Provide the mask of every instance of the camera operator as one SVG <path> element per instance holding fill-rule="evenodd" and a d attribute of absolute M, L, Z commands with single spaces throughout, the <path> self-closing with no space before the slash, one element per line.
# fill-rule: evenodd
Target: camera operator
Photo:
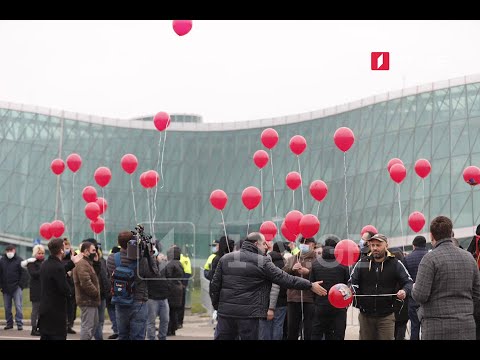
<path fill-rule="evenodd" d="M 129 305 L 125 305 L 115 304 L 116 318 L 119 335 L 118 340 L 144 340 L 146 333 L 148 292 L 147 279 L 158 276 L 158 268 L 153 266 L 154 261 L 147 245 L 139 255 L 138 259 L 127 256 L 127 246 L 131 246 L 132 242 L 137 247 L 143 241 L 141 236 L 137 239 L 133 232 L 127 230 L 119 233 L 118 238 L 118 243 L 120 247 L 120 258 L 122 266 L 128 266 L 133 262 L 137 262 L 137 266 L 135 270 L 134 289 L 133 295 L 134 299 L 133 304 Z M 116 268 L 114 254 L 110 254 L 107 261 L 108 272 L 112 275 Z"/>

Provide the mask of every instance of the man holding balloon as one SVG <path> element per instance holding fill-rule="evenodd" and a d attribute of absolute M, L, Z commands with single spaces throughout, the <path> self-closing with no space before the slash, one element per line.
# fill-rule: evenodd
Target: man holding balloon
<path fill-rule="evenodd" d="M 403 301 L 412 289 L 413 281 L 410 275 L 403 264 L 394 257 L 387 249 L 388 245 L 388 241 L 386 236 L 382 234 L 376 234 L 369 240 L 371 255 L 358 261 L 353 270 L 349 281 L 356 296 L 356 305 L 360 310 L 359 317 L 360 331 L 359 329 L 360 340 L 394 340 L 394 330 L 395 326 L 394 305 L 394 301 Z M 398 284 L 401 289 L 396 291 Z"/>

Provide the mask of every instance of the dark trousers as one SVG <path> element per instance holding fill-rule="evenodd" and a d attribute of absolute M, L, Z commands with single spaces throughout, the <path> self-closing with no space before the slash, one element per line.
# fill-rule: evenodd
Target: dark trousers
<path fill-rule="evenodd" d="M 395 321 L 395 325 L 394 334 L 395 340 L 404 340 L 406 332 L 408 320 L 404 320 L 406 321 Z"/>
<path fill-rule="evenodd" d="M 330 309 L 326 307 L 315 306 L 314 314 L 313 318 L 311 340 L 344 340 L 345 336 L 347 315 L 346 309 Z"/>
<path fill-rule="evenodd" d="M 182 280 L 182 284 L 184 285 L 183 289 L 181 310 L 179 308 L 178 315 L 178 324 L 179 326 L 183 326 L 184 314 L 185 313 L 186 297 L 187 290 L 189 283 L 189 278 L 192 276 L 189 274 L 185 274 L 184 276 L 184 280 Z"/>
<path fill-rule="evenodd" d="M 66 340 L 66 334 L 65 336 L 57 335 L 41 335 L 40 340 Z"/>
<path fill-rule="evenodd" d="M 178 321 L 179 313 L 181 308 L 179 307 L 174 307 L 170 306 L 169 311 L 169 321 L 167 335 L 175 335 L 175 331 L 178 329 Z"/>
<path fill-rule="evenodd" d="M 259 318 L 249 318 L 245 319 L 235 318 L 230 318 L 224 317 L 219 315 L 216 330 L 216 336 L 213 340 L 258 340 L 259 326 Z"/>
<path fill-rule="evenodd" d="M 68 328 L 72 328 L 74 324 L 74 321 L 76 317 L 76 305 L 75 298 L 74 296 L 70 296 L 68 297 L 67 298 L 67 324 Z"/>
<path fill-rule="evenodd" d="M 410 340 L 421 340 L 419 339 L 420 327 L 420 322 L 417 315 L 417 310 L 419 307 L 411 297 L 409 298 L 408 307 L 408 314 L 411 324 L 411 331 Z"/>
<path fill-rule="evenodd" d="M 301 336 L 302 340 L 311 340 L 312 325 L 312 321 L 314 310 L 314 303 L 303 303 L 303 325 L 302 322 L 302 303 L 298 302 L 287 302 L 288 330 L 288 340 L 298 340 L 298 337 Z"/>

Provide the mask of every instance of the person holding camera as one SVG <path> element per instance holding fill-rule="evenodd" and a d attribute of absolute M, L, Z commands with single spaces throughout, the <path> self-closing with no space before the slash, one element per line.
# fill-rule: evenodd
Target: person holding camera
<path fill-rule="evenodd" d="M 118 238 L 118 243 L 120 247 L 120 252 L 114 254 L 110 254 L 107 260 L 107 267 L 110 274 L 112 274 L 112 286 L 115 293 L 116 278 L 115 271 L 119 268 L 133 268 L 134 278 L 132 283 L 127 285 L 125 290 L 129 292 L 123 299 L 117 299 L 115 295 L 112 298 L 112 304 L 115 304 L 115 308 L 119 340 L 144 340 L 146 335 L 148 291 L 147 282 L 149 278 L 158 277 L 158 268 L 153 266 L 154 260 L 152 257 L 153 253 L 145 243 L 143 232 L 136 237 L 132 231 L 125 230 L 119 233 Z M 127 253 L 127 246 L 134 250 Z"/>

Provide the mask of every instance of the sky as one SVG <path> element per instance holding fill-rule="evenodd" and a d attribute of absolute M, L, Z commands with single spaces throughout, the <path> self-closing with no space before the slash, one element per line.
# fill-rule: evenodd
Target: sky
<path fill-rule="evenodd" d="M 324 20 L 251 20 L 245 21 L 193 20 L 192 31 L 180 37 L 173 30 L 171 20 L 141 21 L 27 21 L 1 20 L 0 25 L 1 52 L 0 59 L 0 101 L 28 104 L 100 116 L 124 119 L 146 116 L 162 111 L 172 114 L 183 113 L 202 115 L 204 122 L 229 122 L 262 119 L 318 110 L 409 87 L 480 73 L 480 48 L 474 39 L 480 34 L 480 20 L 412 20 L 408 21 Z M 390 52 L 390 71 L 371 71 L 371 52 Z"/>

